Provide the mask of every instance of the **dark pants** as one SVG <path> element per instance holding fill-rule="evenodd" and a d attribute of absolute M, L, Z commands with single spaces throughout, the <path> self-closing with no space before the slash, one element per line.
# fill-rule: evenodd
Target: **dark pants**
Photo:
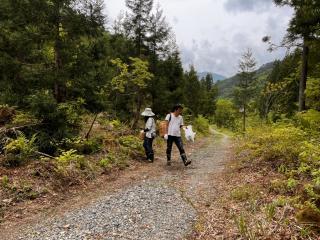
<path fill-rule="evenodd" d="M 149 159 L 153 161 L 154 158 L 154 154 L 152 146 L 153 140 L 155 138 L 151 138 L 145 137 L 144 140 L 143 147 L 144 147 L 147 159 Z"/>
<path fill-rule="evenodd" d="M 170 161 L 171 159 L 171 154 L 173 142 L 174 142 L 178 149 L 181 157 L 184 162 L 186 161 L 186 156 L 185 151 L 183 147 L 182 137 L 170 136 L 169 134 L 167 142 L 167 148 L 166 152 L 167 156 L 167 161 Z"/>

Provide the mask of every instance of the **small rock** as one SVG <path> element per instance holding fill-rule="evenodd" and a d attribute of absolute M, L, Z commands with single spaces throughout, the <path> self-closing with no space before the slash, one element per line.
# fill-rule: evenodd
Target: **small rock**
<path fill-rule="evenodd" d="M 64 225 L 63 228 L 65 229 L 69 229 L 70 228 L 70 224 L 66 224 L 68 225 Z"/>
<path fill-rule="evenodd" d="M 10 199 L 5 199 L 1 201 L 4 203 L 10 204 L 13 200 L 11 197 Z"/>

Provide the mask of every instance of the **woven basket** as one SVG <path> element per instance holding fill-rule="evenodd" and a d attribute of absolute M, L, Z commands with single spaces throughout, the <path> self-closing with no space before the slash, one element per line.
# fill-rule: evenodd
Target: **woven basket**
<path fill-rule="evenodd" d="M 159 126 L 159 135 L 160 137 L 164 137 L 164 136 L 167 132 L 167 121 L 160 121 Z"/>
<path fill-rule="evenodd" d="M 145 137 L 145 133 L 142 129 L 139 133 L 139 138 L 142 140 L 144 140 Z"/>

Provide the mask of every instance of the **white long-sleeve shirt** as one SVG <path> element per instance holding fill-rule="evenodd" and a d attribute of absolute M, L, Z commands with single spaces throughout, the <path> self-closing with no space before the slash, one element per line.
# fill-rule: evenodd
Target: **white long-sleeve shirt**
<path fill-rule="evenodd" d="M 156 132 L 156 126 L 154 118 L 150 117 L 149 117 L 145 125 L 145 129 L 149 129 L 148 130 L 146 133 L 146 137 L 151 138 L 155 136 Z"/>

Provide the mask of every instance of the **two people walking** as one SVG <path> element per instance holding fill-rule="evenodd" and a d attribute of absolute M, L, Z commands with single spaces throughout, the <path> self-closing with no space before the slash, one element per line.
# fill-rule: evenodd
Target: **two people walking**
<path fill-rule="evenodd" d="M 176 104 L 173 108 L 171 112 L 167 115 L 165 119 L 166 123 L 166 132 L 164 138 L 167 142 L 166 157 L 167 155 L 167 165 L 170 166 L 171 164 L 171 155 L 173 143 L 176 145 L 180 153 L 181 158 L 185 166 L 188 166 L 192 161 L 188 160 L 184 149 L 182 140 L 181 135 L 181 128 L 185 127 L 184 124 L 182 115 L 183 106 L 180 104 Z M 144 112 L 141 115 L 145 117 L 145 126 L 144 130 L 145 134 L 143 147 L 144 146 L 147 158 L 148 161 L 153 162 L 154 158 L 154 153 L 152 145 L 154 137 L 156 136 L 156 126 L 154 118 L 155 115 L 150 108 L 146 108 Z"/>

